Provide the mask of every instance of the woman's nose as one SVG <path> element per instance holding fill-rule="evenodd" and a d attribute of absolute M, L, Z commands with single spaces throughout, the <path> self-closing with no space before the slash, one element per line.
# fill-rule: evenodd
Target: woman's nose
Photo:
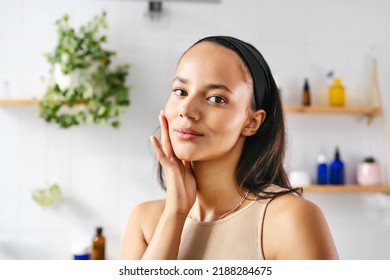
<path fill-rule="evenodd" d="M 188 96 L 188 97 L 183 100 L 181 105 L 179 109 L 179 116 L 183 118 L 188 118 L 192 119 L 196 121 L 199 120 L 199 106 L 198 101 L 194 98 Z"/>

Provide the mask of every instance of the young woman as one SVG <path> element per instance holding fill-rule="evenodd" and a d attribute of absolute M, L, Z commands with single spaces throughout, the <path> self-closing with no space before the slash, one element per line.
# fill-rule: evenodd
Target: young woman
<path fill-rule="evenodd" d="M 323 214 L 317 206 L 301 197 L 300 190 L 292 189 L 288 181 L 283 165 L 285 149 L 285 131 L 281 100 L 270 70 L 262 55 L 252 45 L 235 38 L 223 36 L 215 36 L 202 39 L 189 48 L 179 61 L 172 86 L 172 93 L 159 117 L 161 128 L 161 141 L 155 136 L 150 137 L 160 165 L 160 178 L 166 189 L 166 199 L 143 203 L 134 208 L 130 216 L 123 244 L 122 258 L 127 259 L 337 259 L 338 255 L 330 232 Z"/>

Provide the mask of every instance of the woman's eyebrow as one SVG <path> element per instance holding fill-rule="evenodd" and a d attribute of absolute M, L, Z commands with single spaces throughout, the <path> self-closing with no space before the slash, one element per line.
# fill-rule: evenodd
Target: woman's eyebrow
<path fill-rule="evenodd" d="M 189 83 L 189 80 L 178 76 L 176 76 L 173 80 L 172 82 L 178 81 L 182 83 L 187 84 Z"/>
<path fill-rule="evenodd" d="M 212 89 L 210 90 L 216 89 L 220 89 L 228 92 L 232 94 L 234 93 L 225 85 L 221 84 L 207 84 L 204 86 L 208 89 Z M 173 82 L 178 81 L 184 84 L 188 84 L 190 83 L 189 80 L 178 76 L 176 76 L 173 80 Z"/>
<path fill-rule="evenodd" d="M 226 91 L 231 94 L 233 94 L 233 92 L 226 86 L 222 84 L 208 84 L 207 83 L 206 88 L 211 89 L 220 89 Z"/>

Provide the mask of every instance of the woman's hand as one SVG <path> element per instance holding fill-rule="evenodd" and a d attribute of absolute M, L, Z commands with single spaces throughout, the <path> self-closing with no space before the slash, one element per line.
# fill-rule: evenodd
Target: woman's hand
<path fill-rule="evenodd" d="M 151 259 L 155 260 L 170 259 L 177 259 L 180 245 L 182 232 L 188 213 L 195 201 L 197 188 L 195 179 L 193 175 L 190 162 L 178 159 L 174 153 L 170 139 L 167 120 L 162 112 L 159 117 L 161 128 L 161 144 L 155 135 L 150 137 L 158 159 L 162 166 L 164 172 L 167 191 L 166 201 L 156 201 L 142 204 L 134 209 L 129 220 L 127 232 L 122 255 L 124 258 L 139 259 Z"/>
<path fill-rule="evenodd" d="M 188 161 L 181 160 L 177 158 L 173 150 L 169 135 L 168 121 L 161 111 L 159 118 L 161 129 L 161 144 L 155 135 L 150 137 L 152 143 L 158 159 L 161 164 L 164 171 L 167 194 L 165 210 L 179 215 L 187 216 L 195 201 L 196 195 L 196 182 L 191 169 L 191 163 Z"/>

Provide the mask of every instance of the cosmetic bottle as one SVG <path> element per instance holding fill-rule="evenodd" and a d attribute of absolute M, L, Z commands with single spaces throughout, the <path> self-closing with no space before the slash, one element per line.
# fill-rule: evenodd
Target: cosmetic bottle
<path fill-rule="evenodd" d="M 328 168 L 326 163 L 326 159 L 324 155 L 320 154 L 318 157 L 317 168 L 317 184 L 321 185 L 326 184 L 328 184 Z"/>
<path fill-rule="evenodd" d="M 310 88 L 309 87 L 308 79 L 306 78 L 304 82 L 304 86 L 302 98 L 302 105 L 305 106 L 310 106 L 311 104 Z"/>
<path fill-rule="evenodd" d="M 96 230 L 96 234 L 93 239 L 92 246 L 92 260 L 104 260 L 105 258 L 105 238 L 102 234 L 103 230 L 102 227 L 97 227 Z"/>
<path fill-rule="evenodd" d="M 344 184 L 344 164 L 341 160 L 340 153 L 338 147 L 336 147 L 335 156 L 335 157 L 331 164 L 330 165 L 330 175 L 329 180 L 330 184 L 336 185 L 340 185 Z"/>
<path fill-rule="evenodd" d="M 334 81 L 333 85 L 330 88 L 329 92 L 329 96 L 330 106 L 336 106 L 341 107 L 345 105 L 345 91 L 344 87 L 341 82 L 341 79 L 339 78 L 335 78 Z"/>

